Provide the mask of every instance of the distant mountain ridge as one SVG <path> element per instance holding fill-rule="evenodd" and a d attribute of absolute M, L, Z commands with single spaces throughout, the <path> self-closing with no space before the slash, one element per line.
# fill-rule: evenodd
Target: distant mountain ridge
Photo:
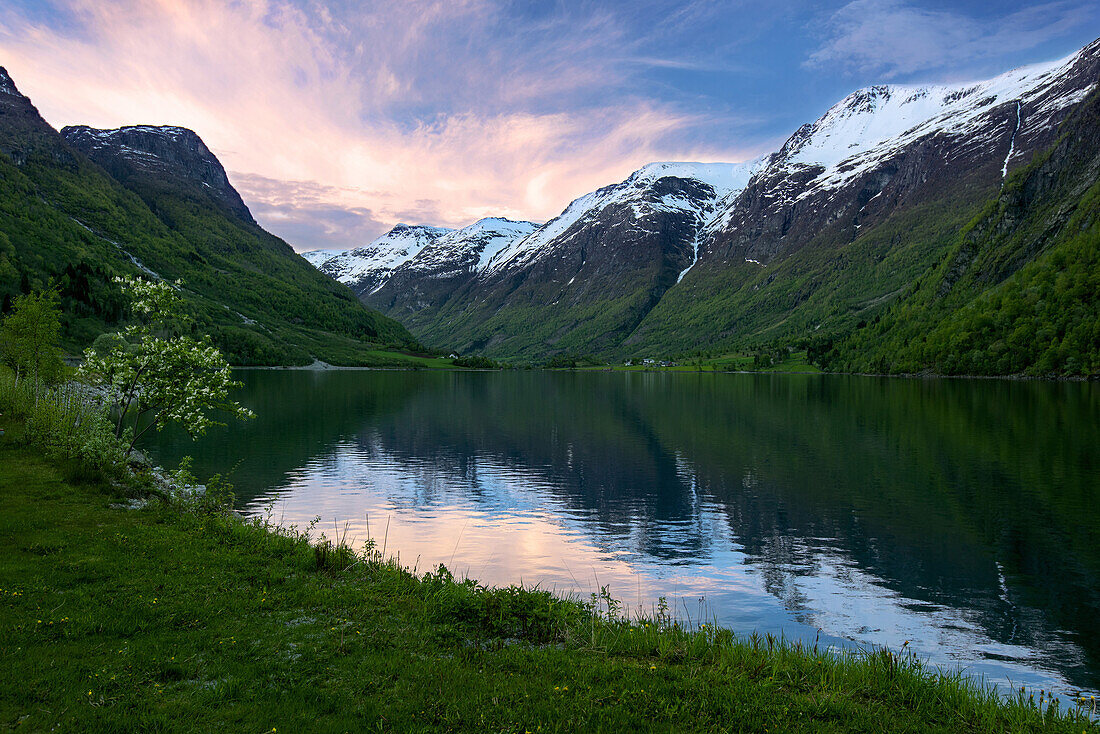
<path fill-rule="evenodd" d="M 445 228 L 415 225 L 398 224 L 385 234 L 364 246 L 326 258 L 314 263 L 321 271 L 350 286 L 358 293 L 372 293 L 383 285 L 395 269 L 415 258 L 421 251 L 437 238 L 452 231 Z"/>
<path fill-rule="evenodd" d="M 1100 73 L 1099 40 L 1059 61 L 1016 69 L 989 80 L 965 84 L 916 86 L 880 85 L 854 91 L 812 123 L 800 127 L 777 152 L 745 164 L 650 163 L 624 180 L 576 199 L 555 219 L 506 245 L 490 262 L 451 289 L 435 290 L 413 276 L 359 292 L 362 300 L 403 321 L 421 339 L 463 351 L 481 351 L 493 357 L 537 359 L 561 353 L 627 356 L 638 352 L 652 355 L 755 346 L 848 332 L 884 309 L 947 254 L 954 237 L 984 208 L 1010 177 L 1056 143 L 1062 124 L 1094 92 Z"/>

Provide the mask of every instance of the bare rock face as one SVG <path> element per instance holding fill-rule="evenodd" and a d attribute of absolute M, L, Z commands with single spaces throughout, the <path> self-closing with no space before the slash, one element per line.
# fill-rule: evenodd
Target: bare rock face
<path fill-rule="evenodd" d="M 81 126 L 62 127 L 61 134 L 69 144 L 89 157 L 122 183 L 135 176 L 152 177 L 188 186 L 196 193 L 213 198 L 246 222 L 255 224 L 253 217 L 237 191 L 231 184 L 220 162 L 195 132 L 183 127 L 138 125 L 106 130 Z"/>
<path fill-rule="evenodd" d="M 69 167 L 75 166 L 76 162 L 70 151 L 57 143 L 56 133 L 41 116 L 28 97 L 20 92 L 5 68 L 0 67 L 0 152 L 18 166 L 23 166 L 34 153 L 48 156 L 53 163 Z"/>

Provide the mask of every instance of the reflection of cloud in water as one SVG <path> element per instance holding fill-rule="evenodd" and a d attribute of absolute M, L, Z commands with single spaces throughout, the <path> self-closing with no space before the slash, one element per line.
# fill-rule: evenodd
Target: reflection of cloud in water
<path fill-rule="evenodd" d="M 323 518 L 317 529 L 332 535 L 334 522 L 360 544 L 369 536 L 406 564 L 424 571 L 445 563 L 455 574 L 495 585 L 519 583 L 585 597 L 605 586 L 630 609 L 648 612 L 662 595 L 682 617 L 711 618 L 739 632 L 770 632 L 825 644 L 876 644 L 901 649 L 905 642 L 917 655 L 938 665 L 963 667 L 994 682 L 1071 691 L 1063 675 L 1042 666 L 1045 657 L 1084 665 L 1083 651 L 1060 635 L 1048 634 L 1026 645 L 994 640 L 983 625 L 986 612 L 909 598 L 863 567 L 835 537 L 802 537 L 776 531 L 755 540 L 753 554 L 747 554 L 726 506 L 700 492 L 698 476 L 688 459 L 676 455 L 676 474 L 690 500 L 691 511 L 671 520 L 656 521 L 641 513 L 608 521 L 597 508 L 578 506 L 543 472 L 516 467 L 491 454 L 474 454 L 461 463 L 416 458 L 387 450 L 381 436 L 373 432 L 334 444 L 331 451 L 290 472 L 286 483 L 248 505 L 253 514 L 274 500 L 274 519 L 303 527 L 316 516 Z M 746 474 L 742 486 L 755 490 L 757 478 Z"/>

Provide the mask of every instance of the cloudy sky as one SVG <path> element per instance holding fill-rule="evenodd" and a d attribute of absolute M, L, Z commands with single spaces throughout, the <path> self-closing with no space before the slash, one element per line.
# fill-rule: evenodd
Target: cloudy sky
<path fill-rule="evenodd" d="M 195 129 L 218 156 L 260 223 L 299 249 L 342 249 L 364 243 L 399 221 L 460 227 L 488 214 L 540 221 L 556 216 L 572 198 L 623 177 L 654 160 L 744 160 L 775 149 L 800 123 L 811 121 L 851 90 L 876 82 L 962 81 L 991 76 L 1015 66 L 1062 57 L 1100 36 L 1100 0 L 949 2 L 929 0 L 855 0 L 850 2 L 638 0 L 632 2 L 465 0 L 4 0 L 0 8 L 0 61 L 52 125 L 178 124 Z"/>

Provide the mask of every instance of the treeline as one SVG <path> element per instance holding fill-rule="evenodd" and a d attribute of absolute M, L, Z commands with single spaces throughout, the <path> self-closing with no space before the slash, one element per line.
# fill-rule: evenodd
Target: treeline
<path fill-rule="evenodd" d="M 474 355 L 472 356 L 461 356 L 453 359 L 452 364 L 457 367 L 472 369 L 503 369 L 509 366 L 505 363 L 497 362 L 483 356 Z"/>

